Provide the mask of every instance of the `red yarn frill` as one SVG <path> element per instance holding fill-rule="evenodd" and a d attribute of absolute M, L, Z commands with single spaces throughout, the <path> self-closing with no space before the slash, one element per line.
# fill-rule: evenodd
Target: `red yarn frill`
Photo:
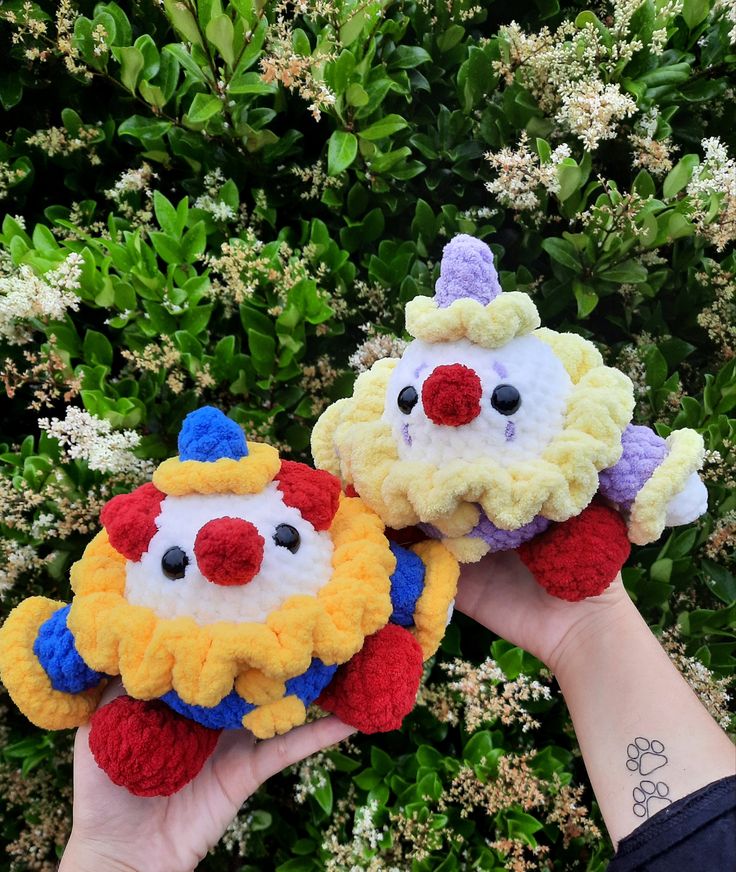
<path fill-rule="evenodd" d="M 165 494 L 157 489 L 152 483 L 146 483 L 128 494 L 117 495 L 107 502 L 101 512 L 100 517 L 113 548 L 129 560 L 138 561 L 146 550 L 157 530 L 155 519 L 159 515 Z"/>
<path fill-rule="evenodd" d="M 292 461 L 282 461 L 280 469 L 275 478 L 286 504 L 298 509 L 303 517 L 318 531 L 329 529 L 338 508 L 341 489 L 338 478 L 323 470 L 315 470 L 303 464 Z"/>
<path fill-rule="evenodd" d="M 263 557 L 265 541 L 253 524 L 241 518 L 221 517 L 207 522 L 199 531 L 195 539 L 194 550 L 200 572 L 211 582 L 223 586 L 235 586 L 249 583 L 260 570 Z"/>
<path fill-rule="evenodd" d="M 163 702 L 137 700 L 127 696 L 120 696 L 96 711 L 91 720 L 89 743 L 91 751 L 99 767 L 104 770 L 112 782 L 140 797 L 168 796 L 178 791 L 195 777 L 215 748 L 220 731 L 207 728 L 176 713 Z"/>
<path fill-rule="evenodd" d="M 422 674 L 423 655 L 420 646 L 412 634 L 399 625 L 389 624 L 366 638 L 362 649 L 343 665 L 318 700 L 320 706 L 366 734 L 399 729 L 404 718 L 413 708 Z"/>
<path fill-rule="evenodd" d="M 479 415 L 481 408 L 482 386 L 479 378 L 474 370 L 461 364 L 438 365 L 425 381 L 422 387 L 422 401 L 425 413 L 436 425 L 459 426 L 469 423 Z"/>
<path fill-rule="evenodd" d="M 551 595 L 572 602 L 600 594 L 608 587 L 628 558 L 630 546 L 624 521 L 616 511 L 604 505 L 592 504 L 579 515 L 552 527 L 541 535 L 519 547 L 518 552 L 522 560 L 538 581 Z"/>

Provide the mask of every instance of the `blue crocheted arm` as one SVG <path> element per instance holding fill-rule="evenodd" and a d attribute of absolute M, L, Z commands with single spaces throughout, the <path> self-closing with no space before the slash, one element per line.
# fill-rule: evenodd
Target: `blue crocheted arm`
<path fill-rule="evenodd" d="M 73 635 L 67 626 L 67 618 L 70 608 L 68 604 L 56 612 L 40 626 L 33 649 L 34 653 L 47 674 L 55 690 L 73 694 L 78 693 L 95 686 L 103 679 L 104 675 L 89 668 L 76 649 Z"/>
<path fill-rule="evenodd" d="M 416 554 L 394 543 L 390 543 L 391 550 L 396 558 L 397 564 L 394 572 L 391 577 L 391 599 L 393 607 L 393 611 L 390 617 L 390 622 L 406 627 L 414 625 L 414 614 L 417 602 L 424 588 L 425 574 L 425 567 L 423 562 Z"/>

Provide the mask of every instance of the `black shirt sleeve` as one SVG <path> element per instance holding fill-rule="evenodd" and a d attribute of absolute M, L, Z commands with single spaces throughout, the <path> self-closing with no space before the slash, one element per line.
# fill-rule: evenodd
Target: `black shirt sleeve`
<path fill-rule="evenodd" d="M 607 872 L 729 872 L 736 869 L 736 775 L 714 782 L 679 800 L 656 814 L 620 842 L 616 855 L 607 868 Z"/>

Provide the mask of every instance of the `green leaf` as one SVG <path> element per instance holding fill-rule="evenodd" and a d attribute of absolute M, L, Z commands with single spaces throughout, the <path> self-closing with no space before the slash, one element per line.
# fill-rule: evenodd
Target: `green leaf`
<path fill-rule="evenodd" d="M 189 229 L 182 239 L 181 244 L 181 249 L 185 262 L 192 263 L 204 252 L 206 245 L 206 231 L 204 221 L 198 221 L 194 226 Z"/>
<path fill-rule="evenodd" d="M 207 70 L 199 66 L 192 56 L 188 48 L 178 43 L 165 45 L 163 51 L 175 58 L 187 72 L 191 74 L 197 81 L 204 82 L 207 80 Z"/>
<path fill-rule="evenodd" d="M 376 746 L 371 748 L 371 765 L 380 775 L 384 776 L 390 772 L 394 767 L 394 760 L 385 752 Z"/>
<path fill-rule="evenodd" d="M 551 157 L 551 148 L 549 144 L 545 139 L 537 137 L 536 140 L 536 149 L 541 163 L 548 163 Z"/>
<path fill-rule="evenodd" d="M 569 241 L 558 237 L 553 237 L 543 240 L 542 247 L 550 256 L 553 260 L 561 264 L 561 265 L 578 273 L 582 272 L 582 265 L 579 259 L 577 251 Z"/>
<path fill-rule="evenodd" d="M 613 266 L 600 273 L 600 277 L 605 280 L 623 284 L 639 284 L 645 282 L 648 276 L 647 270 L 643 265 L 632 259 L 629 259 Z"/>
<path fill-rule="evenodd" d="M 312 795 L 327 816 L 331 814 L 333 805 L 333 791 L 330 776 L 328 772 L 324 772 L 324 777 L 323 782 L 313 791 Z"/>
<path fill-rule="evenodd" d="M 449 51 L 453 48 L 461 41 L 465 34 L 465 30 L 460 24 L 450 24 L 437 38 L 437 45 L 440 51 L 444 53 Z"/>
<path fill-rule="evenodd" d="M 203 43 L 197 21 L 191 12 L 181 0 L 164 0 L 166 14 L 175 29 L 190 43 L 203 47 Z"/>
<path fill-rule="evenodd" d="M 389 58 L 389 64 L 391 68 L 406 69 L 411 69 L 428 62 L 432 60 L 431 55 L 424 49 L 418 46 L 399 46 Z"/>
<path fill-rule="evenodd" d="M 163 232 L 154 231 L 150 233 L 151 241 L 156 252 L 166 263 L 178 265 L 184 261 L 182 249 L 178 239 L 174 238 Z"/>
<path fill-rule="evenodd" d="M 594 310 L 598 303 L 599 299 L 598 295 L 594 290 L 577 280 L 573 280 L 572 286 L 574 295 L 577 303 L 577 316 L 581 319 L 586 317 Z"/>
<path fill-rule="evenodd" d="M 189 309 L 185 312 L 180 321 L 182 329 L 196 336 L 204 330 L 209 322 L 213 307 L 211 303 L 203 306 L 196 306 Z"/>
<path fill-rule="evenodd" d="M 109 368 L 112 364 L 113 356 L 113 348 L 109 340 L 103 334 L 93 330 L 86 330 L 85 337 L 83 343 L 83 355 L 86 362 L 95 365 L 101 365 Z"/>
<path fill-rule="evenodd" d="M 18 104 L 21 100 L 23 92 L 23 87 L 21 78 L 16 71 L 11 74 L 4 74 L 0 75 L 0 103 L 6 111 L 11 109 Z"/>
<path fill-rule="evenodd" d="M 581 184 L 583 176 L 583 172 L 573 158 L 563 158 L 558 165 L 557 170 L 557 175 L 559 183 L 559 191 L 556 195 L 562 203 L 572 196 L 579 188 Z"/>
<path fill-rule="evenodd" d="M 490 731 L 484 730 L 475 733 L 466 744 L 463 750 L 463 758 L 472 764 L 479 765 L 486 761 L 490 760 L 493 750 L 493 741 Z"/>
<path fill-rule="evenodd" d="M 656 346 L 650 346 L 645 352 L 643 356 L 646 372 L 646 382 L 649 387 L 657 388 L 663 385 L 667 377 L 668 368 L 665 358 Z"/>
<path fill-rule="evenodd" d="M 154 210 L 159 225 L 166 234 L 175 239 L 181 235 L 181 229 L 178 224 L 177 211 L 167 198 L 158 190 L 155 190 L 153 198 Z"/>
<path fill-rule="evenodd" d="M 211 19 L 207 25 L 206 30 L 207 39 L 217 48 L 220 54 L 229 66 L 231 67 L 235 58 L 234 49 L 234 28 L 231 19 L 225 14 L 220 14 Z"/>
<path fill-rule="evenodd" d="M 135 115 L 128 118 L 119 125 L 118 131 L 120 135 L 127 135 L 139 140 L 144 146 L 149 147 L 163 136 L 172 126 L 171 122 L 160 120 L 156 120 L 143 116 Z"/>
<path fill-rule="evenodd" d="M 371 125 L 367 128 L 359 132 L 359 136 L 364 139 L 371 141 L 383 139 L 392 135 L 402 129 L 408 127 L 408 122 L 402 116 L 395 114 L 390 114 Z"/>
<path fill-rule="evenodd" d="M 142 52 L 137 48 L 133 46 L 115 48 L 113 51 L 121 65 L 121 78 L 122 82 L 131 93 L 135 93 L 139 78 L 144 66 L 144 58 Z"/>
<path fill-rule="evenodd" d="M 253 32 L 242 53 L 236 67 L 236 73 L 243 72 L 253 65 L 260 56 L 263 46 L 268 27 L 267 19 L 264 17 L 260 19 L 256 28 Z"/>
<path fill-rule="evenodd" d="M 214 95 L 199 93 L 195 95 L 187 113 L 187 118 L 191 123 L 198 124 L 203 124 L 223 110 L 223 101 Z"/>
<path fill-rule="evenodd" d="M 650 173 L 642 168 L 635 178 L 633 184 L 633 190 L 643 198 L 645 199 L 654 195 L 656 189 L 654 181 Z"/>
<path fill-rule="evenodd" d="M 276 357 L 276 346 L 275 341 L 272 337 L 250 328 L 247 332 L 250 351 L 254 367 L 259 375 L 269 375 L 273 370 Z"/>
<path fill-rule="evenodd" d="M 247 94 L 258 94 L 275 93 L 278 88 L 277 84 L 264 82 L 259 74 L 255 72 L 249 72 L 234 78 L 230 83 L 228 87 L 228 94 L 234 95 Z"/>
<path fill-rule="evenodd" d="M 332 176 L 337 175 L 349 167 L 353 162 L 357 156 L 358 142 L 354 134 L 346 131 L 335 130 L 330 137 L 328 144 L 328 174 Z"/>
<path fill-rule="evenodd" d="M 350 16 L 345 23 L 340 26 L 340 43 L 344 48 L 348 48 L 351 44 L 355 42 L 361 34 L 368 19 L 368 15 L 364 9 L 361 9 Z"/>
<path fill-rule="evenodd" d="M 690 30 L 694 29 L 707 18 L 710 10 L 710 5 L 708 0 L 684 0 L 683 6 L 681 14 L 687 25 Z"/>
<path fill-rule="evenodd" d="M 366 90 L 358 83 L 353 83 L 348 86 L 346 93 L 346 99 L 349 105 L 356 107 L 360 107 L 366 105 L 370 99 Z"/>
<path fill-rule="evenodd" d="M 354 783 L 363 790 L 370 790 L 382 782 L 382 775 L 373 768 L 369 768 L 353 776 Z"/>
<path fill-rule="evenodd" d="M 673 197 L 686 187 L 691 178 L 694 167 L 699 164 L 699 159 L 698 155 L 692 154 L 688 154 L 682 157 L 665 178 L 663 185 L 663 196 L 668 199 Z"/>

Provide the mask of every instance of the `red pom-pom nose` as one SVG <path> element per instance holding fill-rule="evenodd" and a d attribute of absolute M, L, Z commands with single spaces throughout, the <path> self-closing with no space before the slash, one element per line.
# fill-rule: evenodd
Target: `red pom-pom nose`
<path fill-rule="evenodd" d="M 263 557 L 264 540 L 254 525 L 240 518 L 222 517 L 208 522 L 199 531 L 195 540 L 194 549 L 198 566 L 202 574 L 211 582 L 224 586 L 243 585 L 251 581 L 260 570 Z"/>
<path fill-rule="evenodd" d="M 423 407 L 428 417 L 436 424 L 452 426 L 460 426 L 469 423 L 479 415 L 482 392 L 481 382 L 475 371 L 461 364 L 437 366 L 425 381 L 422 390 Z"/>

